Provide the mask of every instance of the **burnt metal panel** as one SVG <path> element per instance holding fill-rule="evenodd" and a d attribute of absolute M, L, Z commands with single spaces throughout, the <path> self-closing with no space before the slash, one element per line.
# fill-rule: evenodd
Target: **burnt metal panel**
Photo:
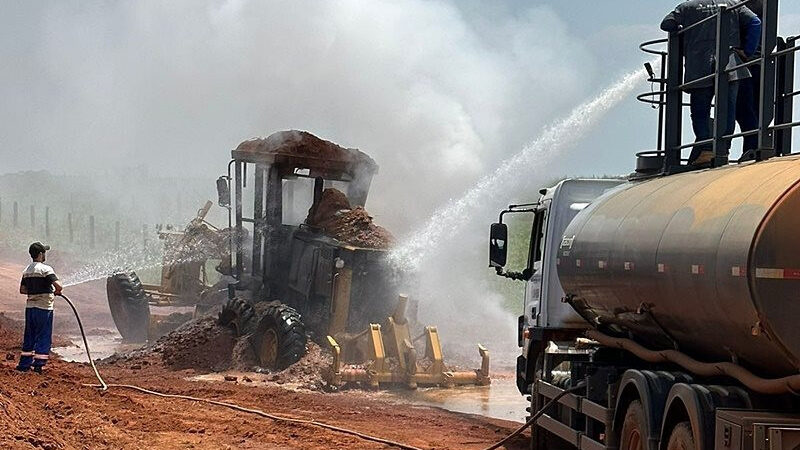
<path fill-rule="evenodd" d="M 263 226 L 261 231 L 264 237 L 264 250 L 263 261 L 264 279 L 270 279 L 272 286 L 272 290 L 276 290 L 277 266 L 280 260 L 279 253 L 283 244 L 280 234 L 280 230 L 282 221 L 282 182 L 280 173 L 278 167 L 273 165 L 266 169 L 266 196 L 265 213 L 263 219 Z M 257 192 L 256 197 L 261 193 Z"/>
<path fill-rule="evenodd" d="M 233 234 L 235 242 L 236 272 L 237 279 L 241 279 L 244 270 L 242 242 L 241 236 L 243 207 L 242 206 L 242 194 L 243 188 L 242 171 L 242 167 L 245 163 L 236 160 L 235 165 L 235 227 L 236 232 Z"/>
<path fill-rule="evenodd" d="M 253 238 L 252 261 L 252 273 L 256 274 L 261 273 L 263 252 L 264 217 L 264 184 L 265 166 L 261 164 L 257 164 L 255 170 L 254 202 L 253 217 Z"/>

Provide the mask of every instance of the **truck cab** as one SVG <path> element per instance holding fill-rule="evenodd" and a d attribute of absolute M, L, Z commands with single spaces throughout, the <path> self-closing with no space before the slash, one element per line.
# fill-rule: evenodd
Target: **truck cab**
<path fill-rule="evenodd" d="M 550 342 L 570 341 L 579 336 L 588 326 L 585 320 L 579 316 L 571 306 L 562 301 L 564 294 L 557 275 L 558 258 L 557 253 L 560 246 L 565 228 L 576 215 L 599 196 L 625 182 L 619 179 L 584 179 L 575 178 L 564 180 L 549 188 L 542 188 L 537 202 L 525 204 L 511 205 L 500 213 L 499 221 L 491 226 L 490 247 L 490 266 L 501 276 L 526 282 L 523 311 L 518 318 L 518 331 L 517 340 L 521 350 L 516 366 L 516 383 L 521 393 L 528 394 L 534 381 L 536 371 L 541 369 L 537 364 L 538 356 Z M 529 249 L 526 265 L 522 271 L 506 270 L 508 241 L 508 229 L 503 220 L 509 214 L 524 214 L 532 218 L 528 244 Z"/>

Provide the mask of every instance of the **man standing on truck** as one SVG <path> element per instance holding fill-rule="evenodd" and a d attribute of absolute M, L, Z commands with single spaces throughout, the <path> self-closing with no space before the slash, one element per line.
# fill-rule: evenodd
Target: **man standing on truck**
<path fill-rule="evenodd" d="M 685 71 L 684 82 L 688 83 L 712 74 L 715 69 L 716 36 L 717 20 L 710 19 L 686 31 L 683 37 L 683 52 L 685 56 Z M 729 40 L 732 47 L 739 49 L 749 58 L 754 54 L 759 42 L 761 30 L 761 22 L 755 14 L 745 6 L 740 6 L 726 15 L 731 22 Z M 662 20 L 661 29 L 672 33 L 691 26 L 719 12 L 720 8 L 715 0 L 688 0 L 679 5 Z M 714 96 L 714 80 L 707 80 L 689 88 L 692 125 L 697 141 L 707 140 L 712 137 L 710 122 L 711 103 Z M 735 126 L 736 101 L 738 92 L 738 80 L 751 77 L 747 67 L 728 73 L 730 79 L 725 135 L 733 134 Z M 694 146 L 688 162 L 693 165 L 702 165 L 711 161 L 714 156 L 710 144 Z M 732 51 L 726 68 L 731 68 L 742 63 L 737 51 Z M 723 3 L 729 7 L 737 3 L 732 0 L 727 0 Z"/>
<path fill-rule="evenodd" d="M 62 292 L 62 286 L 51 266 L 45 264 L 46 252 L 50 247 L 39 242 L 35 242 L 29 246 L 29 253 L 33 261 L 23 272 L 19 293 L 27 295 L 24 336 L 19 363 L 16 369 L 22 372 L 28 372 L 32 366 L 34 372 L 41 373 L 49 357 L 52 337 L 53 311 L 54 297 Z"/>

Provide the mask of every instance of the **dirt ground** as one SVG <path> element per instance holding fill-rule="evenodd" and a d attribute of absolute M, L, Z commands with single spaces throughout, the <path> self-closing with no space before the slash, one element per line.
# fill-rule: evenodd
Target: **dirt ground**
<path fill-rule="evenodd" d="M 387 448 L 383 445 L 309 425 L 286 424 L 216 406 L 181 400 L 159 398 L 120 388 L 104 392 L 84 384 L 96 382 L 88 364 L 69 363 L 53 358 L 43 375 L 15 372 L 14 365 L 21 337 L 21 324 L 12 319 L 21 317 L 25 302 L 18 293 L 19 277 L 24 262 L 0 263 L 0 312 L 6 313 L 0 320 L 0 355 L 6 355 L 0 366 L 0 448 L 22 449 L 171 448 L 211 449 L 240 448 L 278 449 Z M 272 413 L 316 420 L 427 449 L 463 448 L 472 449 L 483 448 L 507 435 L 519 423 L 450 412 L 430 407 L 399 404 L 376 398 L 363 391 L 321 392 L 294 386 L 280 386 L 280 376 L 273 374 L 238 372 L 234 381 L 223 381 L 207 374 L 216 368 L 214 359 L 201 360 L 195 368 L 180 356 L 180 349 L 171 348 L 166 351 L 145 353 L 136 358 L 111 360 L 99 366 L 107 382 L 137 385 L 162 392 L 221 400 Z M 110 320 L 105 302 L 104 281 L 66 288 L 64 292 L 74 299 L 89 329 L 108 327 Z M 57 333 L 73 333 L 72 319 L 66 307 L 57 304 Z M 203 344 L 216 347 L 231 345 L 222 332 Z M 508 448 L 528 448 L 524 436 L 512 442 Z"/>

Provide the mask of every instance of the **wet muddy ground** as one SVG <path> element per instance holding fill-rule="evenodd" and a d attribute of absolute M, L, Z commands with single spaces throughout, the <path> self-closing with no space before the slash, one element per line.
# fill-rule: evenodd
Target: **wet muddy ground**
<path fill-rule="evenodd" d="M 16 373 L 13 359 L 0 364 L 0 448 L 26 449 L 113 448 L 387 448 L 383 445 L 312 426 L 280 423 L 219 407 L 180 400 L 164 399 L 119 389 L 103 393 L 84 384 L 95 382 L 89 365 L 66 360 L 85 361 L 81 356 L 80 342 L 68 310 L 61 304 L 56 311 L 63 346 L 57 349 L 66 359 L 53 358 L 45 375 Z M 508 434 L 518 425 L 525 406 L 521 396 L 513 394 L 511 381 L 500 379 L 491 387 L 460 388 L 437 391 L 430 389 L 369 392 L 358 390 L 345 390 L 337 392 L 311 391 L 306 383 L 293 383 L 294 375 L 276 378 L 274 374 L 243 371 L 211 372 L 208 367 L 178 369 L 168 364 L 161 354 L 153 353 L 136 359 L 107 362 L 99 366 L 108 382 L 137 384 L 151 389 L 233 402 L 245 406 L 303 418 L 311 418 L 423 448 L 483 448 Z M 134 346 L 123 343 L 108 322 L 103 283 L 94 282 L 84 286 L 71 287 L 72 297 L 81 298 L 78 307 L 85 319 L 95 357 L 104 357 L 113 352 L 127 351 Z M 19 322 L 14 326 L 13 317 L 25 306 L 17 291 L 21 266 L 13 264 L 0 264 L 0 311 L 8 312 L 8 321 L 0 323 L 0 352 L 16 355 L 19 350 Z M 508 448 L 528 448 L 524 436 L 510 443 Z"/>

